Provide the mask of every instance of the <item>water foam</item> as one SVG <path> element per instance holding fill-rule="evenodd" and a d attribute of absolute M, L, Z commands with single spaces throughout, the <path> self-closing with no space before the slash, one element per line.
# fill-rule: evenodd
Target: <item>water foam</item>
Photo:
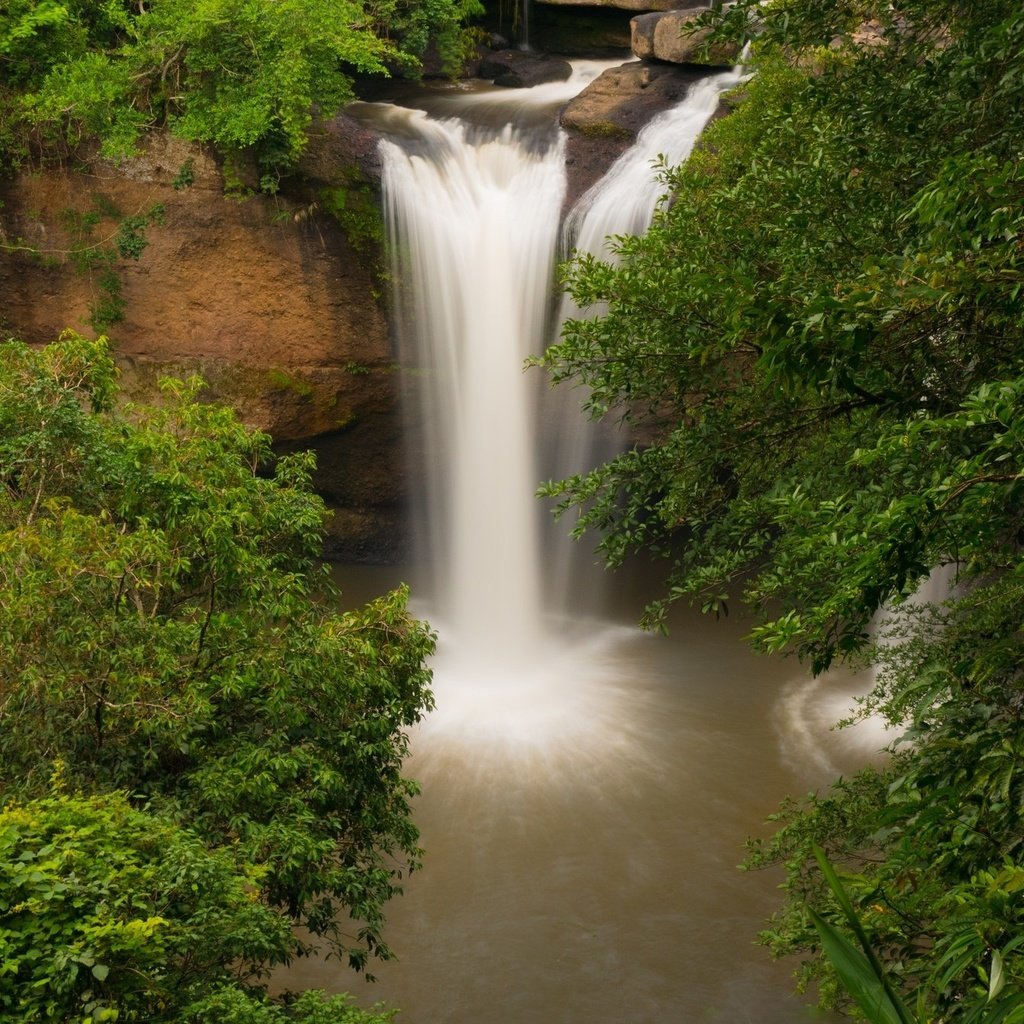
<path fill-rule="evenodd" d="M 784 686 L 775 706 L 775 726 L 782 756 L 798 774 L 820 777 L 823 782 L 883 758 L 885 749 L 899 736 L 899 730 L 888 727 L 882 716 L 874 714 L 842 728 L 835 727 L 837 722 L 848 720 L 856 713 L 858 697 L 871 687 L 871 679 L 863 676 L 844 677 L 840 674 L 828 674 L 812 678 L 799 677 Z"/>
<path fill-rule="evenodd" d="M 744 80 L 742 68 L 734 68 L 708 77 L 692 85 L 683 102 L 652 119 L 640 132 L 635 144 L 619 157 L 602 179 L 583 195 L 568 216 L 564 231 L 567 247 L 607 258 L 612 256 L 608 239 L 623 235 L 637 235 L 648 229 L 665 189 L 656 168 L 662 161 L 670 167 L 679 164 L 690 154 L 699 136 L 717 109 L 721 94 Z"/>

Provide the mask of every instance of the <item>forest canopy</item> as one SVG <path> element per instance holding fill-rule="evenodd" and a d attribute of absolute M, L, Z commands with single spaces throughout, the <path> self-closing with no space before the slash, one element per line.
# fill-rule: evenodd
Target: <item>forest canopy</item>
<path fill-rule="evenodd" d="M 705 19 L 730 38 L 758 30 L 748 80 L 684 166 L 662 169 L 668 200 L 645 236 L 615 239 L 613 261 L 579 255 L 567 269 L 567 288 L 580 307 L 596 306 L 600 315 L 571 321 L 544 359 L 556 378 L 587 384 L 590 413 L 622 417 L 651 439 L 588 473 L 544 487 L 577 522 L 577 533 L 594 530 L 611 565 L 638 551 L 656 554 L 667 568 L 663 596 L 647 610 L 648 625 L 663 625 L 673 602 L 690 601 L 717 615 L 743 600 L 758 618 L 752 641 L 765 651 L 797 653 L 817 672 L 839 661 L 876 663 L 877 686 L 863 708 L 884 715 L 905 734 L 886 766 L 840 782 L 831 792 L 783 807 L 774 839 L 751 849 L 751 865 L 785 862 L 789 902 L 763 938 L 778 953 L 802 952 L 828 1003 L 841 998 L 808 907 L 842 930 L 848 925 L 812 854 L 819 845 L 836 866 L 885 969 L 922 1021 L 1024 1020 L 1024 772 L 1021 519 L 1024 495 L 1024 10 L 1018 0 L 742 1 Z M 910 598 L 934 573 L 954 581 L 947 600 L 923 604 Z"/>

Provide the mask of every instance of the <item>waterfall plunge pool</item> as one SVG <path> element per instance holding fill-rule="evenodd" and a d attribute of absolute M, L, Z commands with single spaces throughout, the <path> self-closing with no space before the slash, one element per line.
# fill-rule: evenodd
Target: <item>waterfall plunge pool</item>
<path fill-rule="evenodd" d="M 407 880 L 405 893 L 389 906 L 385 934 L 398 959 L 371 966 L 377 983 L 367 984 L 337 961 L 298 961 L 278 983 L 351 992 L 363 1006 L 380 1001 L 401 1009 L 399 1024 L 520 1024 L 529 1020 L 571 1024 L 697 1024 L 797 1024 L 834 1021 L 793 992 L 792 963 L 774 963 L 754 939 L 779 901 L 777 874 L 737 871 L 747 836 L 767 835 L 764 820 L 783 796 L 825 787 L 837 772 L 851 772 L 886 740 L 869 726 L 833 733 L 828 725 L 847 708 L 856 681 L 838 677 L 808 682 L 793 662 L 755 656 L 743 641 L 749 625 L 736 618 L 714 621 L 690 611 L 674 614 L 669 637 L 642 633 L 634 624 L 650 588 L 648 571 L 628 570 L 611 578 L 612 593 L 602 621 L 574 624 L 560 655 L 514 686 L 445 674 L 443 640 L 434 686 L 439 709 L 415 730 L 407 772 L 423 785 L 413 809 L 425 852 L 423 868 Z M 422 567 L 339 567 L 336 578 L 354 605 L 404 581 L 420 591 Z M 413 612 L 429 616 L 429 608 L 414 600 Z"/>
<path fill-rule="evenodd" d="M 754 938 L 777 901 L 778 876 L 737 872 L 744 844 L 784 795 L 827 785 L 836 772 L 856 768 L 886 741 L 877 732 L 829 733 L 829 722 L 845 713 L 854 681 L 803 679 L 795 663 L 755 658 L 743 642 L 746 625 L 679 613 L 668 638 L 643 634 L 634 626 L 648 588 L 642 573 L 617 575 L 600 601 L 601 577 L 531 497 L 539 480 L 591 465 L 598 451 L 569 391 L 547 394 L 538 375 L 522 373 L 523 358 L 544 349 L 556 328 L 554 277 L 565 176 L 556 110 L 609 63 L 581 62 L 569 82 L 522 90 L 450 89 L 404 105 L 360 104 L 355 112 L 387 136 L 381 148 L 400 358 L 422 385 L 410 406 L 410 434 L 421 441 L 414 473 L 423 480 L 423 502 L 414 510 L 421 540 L 414 568 L 343 571 L 340 583 L 356 601 L 404 579 L 412 585 L 414 611 L 440 633 L 434 684 L 437 707 L 413 733 L 408 772 L 423 785 L 414 809 L 426 853 L 424 865 L 390 909 L 386 936 L 400 959 L 373 967 L 379 982 L 367 987 L 341 964 L 308 960 L 293 966 L 279 984 L 353 992 L 366 1006 L 383 999 L 409 1024 L 609 1024 L 716 1021 L 726 1024 L 788 1024 L 821 1018 L 792 993 L 791 965 L 772 963 Z M 719 92 L 740 80 L 738 71 L 707 76 L 677 109 L 659 119 L 568 217 L 573 244 L 603 252 L 605 235 L 643 230 L 659 197 L 651 161 L 660 152 L 681 160 L 714 110 Z"/>

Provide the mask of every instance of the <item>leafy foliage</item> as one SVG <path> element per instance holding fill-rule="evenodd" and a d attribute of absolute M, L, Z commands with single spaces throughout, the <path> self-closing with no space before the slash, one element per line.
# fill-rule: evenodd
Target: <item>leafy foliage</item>
<path fill-rule="evenodd" d="M 909 1012 L 897 994 L 887 974 L 882 966 L 838 876 L 820 848 L 814 847 L 814 853 L 827 883 L 857 939 L 860 949 L 828 921 L 814 911 L 810 911 L 813 923 L 821 938 L 823 949 L 836 969 L 847 989 L 855 998 L 868 1021 L 879 1024 L 913 1024 Z"/>
<path fill-rule="evenodd" d="M 140 132 L 151 125 L 166 125 L 185 138 L 211 143 L 228 153 L 254 146 L 268 170 L 288 165 L 302 152 L 313 110 L 329 116 L 351 97 L 352 75 L 415 68 L 431 39 L 451 71 L 462 57 L 464 20 L 483 11 L 476 0 L 205 0 L 201 3 L 166 0 L 128 5 L 116 0 L 96 4 L 77 0 L 17 0 L 0 10 L 0 89 L 10 90 L 23 123 L 42 143 L 75 145 L 84 137 L 98 137 L 110 157 L 130 153 Z"/>
<path fill-rule="evenodd" d="M 287 921 L 256 898 L 262 869 L 240 866 L 230 849 L 211 849 L 193 833 L 151 812 L 134 809 L 122 793 L 89 797 L 57 795 L 0 810 L 0 1005 L 6 1022 L 148 1022 L 158 1024 L 348 1024 L 388 1024 L 392 1014 L 359 1011 L 344 997 L 327 998 L 310 991 L 293 1000 L 271 1000 L 258 980 L 261 971 L 288 958 L 294 945 Z"/>
<path fill-rule="evenodd" d="M 668 565 L 664 596 L 647 610 L 646 623 L 661 626 L 673 602 L 687 599 L 716 614 L 742 598 L 760 617 L 752 638 L 763 651 L 795 651 L 820 672 L 838 659 L 875 657 L 879 683 L 866 704 L 909 730 L 889 764 L 783 810 L 776 839 L 754 849 L 752 864 L 787 862 L 789 903 L 765 938 L 778 952 L 821 949 L 806 908 L 844 928 L 812 852 L 818 843 L 837 867 L 889 975 L 921 999 L 919 1017 L 936 1020 L 1024 1020 L 1024 960 L 1020 951 L 1019 881 L 1024 796 L 1020 741 L 1022 640 L 1021 509 L 1024 479 L 1022 327 L 1024 12 L 1016 2 L 793 0 L 769 4 L 743 0 L 725 12 L 706 16 L 723 33 L 742 30 L 756 17 L 763 32 L 734 113 L 709 128 L 702 148 L 682 167 L 662 169 L 668 202 L 646 236 L 613 240 L 618 265 L 580 256 L 567 269 L 567 287 L 580 306 L 606 302 L 606 314 L 570 323 L 544 360 L 557 378 L 586 383 L 592 415 L 618 414 L 652 439 L 587 474 L 543 488 L 579 516 L 577 533 L 597 529 L 607 561 L 615 565 L 636 549 L 657 553 Z M 918 605 L 908 599 L 932 571 L 946 567 L 957 584 L 946 602 Z M 827 999 L 838 991 L 819 958 L 808 965 Z M 876 614 L 886 606 L 901 609 L 876 643 Z M 993 996 L 995 963 L 1003 981 Z"/>
<path fill-rule="evenodd" d="M 432 634 L 407 616 L 401 591 L 347 615 L 335 612 L 330 578 L 316 564 L 324 508 L 309 489 L 310 456 L 284 457 L 267 476 L 268 439 L 241 426 L 230 411 L 197 401 L 201 381 L 167 382 L 162 407 L 114 413 L 115 377 L 104 344 L 70 335 L 39 352 L 9 341 L 0 356 L 0 792 L 25 799 L 43 795 L 53 763 L 62 763 L 69 784 L 89 792 L 121 790 L 170 819 L 183 820 L 208 844 L 230 844 L 242 864 L 261 865 L 260 892 L 265 903 L 362 967 L 370 954 L 389 955 L 380 935 L 383 908 L 419 855 L 407 801 L 415 787 L 400 774 L 406 731 L 430 702 L 425 658 L 432 648 Z M 351 927 L 339 918 L 339 906 L 353 915 Z"/>
<path fill-rule="evenodd" d="M 58 795 L 24 805 L 10 804 L 0 814 L 0 906 L 4 915 L 0 927 L 0 1000 L 5 1020 L 161 1020 L 188 1019 L 190 1003 L 213 987 L 251 998 L 238 984 L 265 965 L 288 958 L 292 944 L 287 921 L 256 900 L 258 872 L 243 873 L 229 851 L 212 850 L 194 835 L 150 813 L 133 809 L 122 794 L 86 797 Z"/>

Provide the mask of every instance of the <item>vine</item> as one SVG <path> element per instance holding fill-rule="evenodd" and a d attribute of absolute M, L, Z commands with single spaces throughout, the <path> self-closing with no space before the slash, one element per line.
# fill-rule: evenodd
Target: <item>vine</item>
<path fill-rule="evenodd" d="M 87 322 L 98 335 L 105 333 L 114 325 L 123 321 L 126 307 L 121 276 L 118 270 L 119 262 L 127 260 L 138 262 L 149 242 L 147 232 L 151 226 L 162 226 L 165 221 L 165 206 L 157 202 L 139 214 L 124 215 L 108 197 L 95 193 L 91 196 L 91 207 L 85 212 L 66 207 L 57 217 L 71 244 L 65 249 L 46 249 L 28 244 L 20 239 L 13 243 L 0 240 L 0 248 L 9 252 L 22 252 L 42 260 L 67 261 L 79 276 L 96 275 L 97 294 L 90 304 Z M 116 220 L 116 226 L 101 238 L 95 238 L 96 229 L 105 221 Z"/>

